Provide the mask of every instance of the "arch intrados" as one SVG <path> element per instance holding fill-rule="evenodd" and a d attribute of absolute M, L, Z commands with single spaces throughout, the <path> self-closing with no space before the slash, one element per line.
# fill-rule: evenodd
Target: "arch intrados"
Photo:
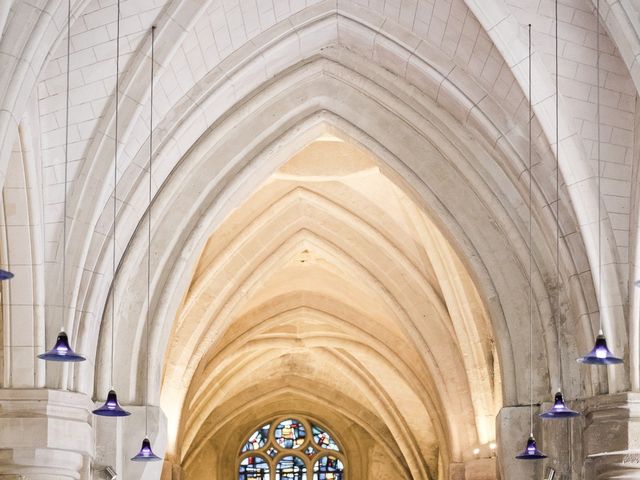
<path fill-rule="evenodd" d="M 422 471 L 425 466 L 418 467 L 422 462 L 414 463 L 419 457 L 419 449 L 410 431 L 408 435 L 399 432 L 407 432 L 406 427 L 402 427 L 396 422 L 402 422 L 401 416 L 392 415 L 393 421 L 386 420 L 379 423 L 381 416 L 386 416 L 383 409 L 376 413 L 370 412 L 359 403 L 350 401 L 346 396 L 339 395 L 334 391 L 333 396 L 325 395 L 324 389 L 319 388 L 316 380 L 293 374 L 290 379 L 297 387 L 283 386 L 276 381 L 266 382 L 258 386 L 249 387 L 228 399 L 216 412 L 215 418 L 221 421 L 212 422 L 217 428 L 208 432 L 196 432 L 187 445 L 201 445 L 220 430 L 247 416 L 248 411 L 256 408 L 259 403 L 262 410 L 278 415 L 286 415 L 290 412 L 281 404 L 288 398 L 300 398 L 302 405 L 316 406 L 319 397 L 332 404 L 332 413 L 352 420 L 382 444 L 389 452 L 402 452 L 398 457 L 405 458 L 410 469 L 413 462 L 417 470 L 410 470 L 415 473 Z M 179 455 L 183 460 L 197 452 L 197 447 L 193 452 L 186 448 Z M 323 419 L 323 423 L 335 431 L 334 422 Z M 320 405 L 318 408 L 310 409 L 310 413 L 324 411 Z M 391 435 L 385 435 L 384 430 L 391 432 Z M 397 444 L 398 451 L 392 447 Z M 383 430 L 379 430 L 376 425 L 380 426 Z M 273 411 L 268 407 L 272 404 Z M 444 457 L 447 452 L 442 451 Z"/>
<path fill-rule="evenodd" d="M 384 423 L 377 416 L 360 405 L 351 403 L 346 397 L 332 398 L 324 394 L 322 390 L 310 394 L 311 388 L 302 390 L 286 386 L 265 386 L 265 387 L 249 398 L 237 395 L 229 399 L 221 409 L 219 419 L 216 414 L 216 421 L 210 423 L 213 429 L 206 432 L 200 432 L 193 443 L 195 448 L 187 452 L 183 452 L 184 463 L 188 464 L 198 454 L 205 442 L 216 437 L 218 431 L 228 431 L 232 426 L 243 425 L 243 433 L 254 424 L 255 420 L 247 421 L 247 412 L 254 411 L 259 406 L 266 416 L 282 416 L 294 414 L 300 414 L 312 418 L 316 418 L 334 433 L 339 425 L 352 421 L 361 428 L 389 453 L 389 457 L 400 470 L 408 472 L 407 466 L 400 461 L 402 457 L 400 449 Z M 319 413 L 324 412 L 322 398 L 326 402 L 333 402 L 335 408 L 330 412 L 334 419 Z M 237 450 L 235 444 L 229 447 L 234 455 Z M 307 379 L 295 379 L 306 383 Z M 241 409 L 237 409 L 237 405 L 242 405 Z"/>
<path fill-rule="evenodd" d="M 331 256 L 341 257 L 341 261 L 348 265 L 350 271 L 360 272 L 367 281 L 375 290 L 376 295 L 386 300 L 389 305 L 391 311 L 396 311 L 408 339 L 414 340 L 417 352 L 424 352 L 424 360 L 433 375 L 439 370 L 436 368 L 438 355 L 433 352 L 433 345 L 428 345 L 428 336 L 424 336 L 419 327 L 414 320 L 415 316 L 410 313 L 406 303 L 399 303 L 400 299 L 395 297 L 391 290 L 387 287 L 361 264 L 350 257 L 346 250 L 336 245 L 332 245 L 330 239 L 317 237 L 331 250 Z M 277 255 L 271 255 L 272 262 L 264 266 L 258 262 L 246 262 L 255 264 L 254 272 L 238 289 L 239 293 L 233 294 L 241 300 L 252 297 L 256 290 L 262 286 L 265 276 L 271 274 L 282 260 L 273 259 Z M 209 313 L 205 318 L 216 318 L 217 331 L 207 328 L 207 334 L 212 340 L 208 341 L 198 338 L 199 350 L 204 351 L 214 348 L 213 337 L 222 338 L 222 333 L 231 323 L 235 309 L 225 307 Z M 293 239 L 277 247 L 281 258 L 288 259 L 295 250 L 289 246 L 297 244 L 297 239 L 289 237 Z M 447 335 L 439 335 L 437 345 L 442 346 L 445 338 L 451 339 L 456 337 L 451 328 L 446 328 L 443 318 L 438 317 Z M 193 364 L 188 370 L 196 371 L 197 365 Z M 193 359 L 192 361 L 200 363 L 201 358 Z M 441 382 L 444 382 L 444 377 L 437 376 Z M 302 238 L 307 239 L 307 234 Z M 432 330 L 434 325 L 430 324 Z M 206 330 L 203 325 L 202 330 Z"/>
<path fill-rule="evenodd" d="M 305 338 L 305 345 L 310 349 L 321 349 L 333 346 L 355 352 L 361 351 L 365 354 L 381 359 L 390 369 L 395 371 L 407 384 L 419 389 L 418 393 L 425 403 L 425 411 L 437 413 L 436 419 L 447 417 L 446 409 L 434 400 L 430 392 L 435 386 L 423 384 L 419 373 L 415 371 L 415 367 L 404 360 L 385 343 L 383 339 L 373 336 L 352 322 L 347 327 L 353 334 L 349 336 L 334 331 L 320 332 Z M 217 377 L 216 369 L 221 371 L 227 379 L 234 378 L 242 372 L 245 364 L 254 364 L 259 357 L 263 361 L 277 357 L 281 352 L 280 346 L 300 346 L 294 334 L 282 334 L 277 337 L 271 335 L 267 338 L 251 339 L 238 337 L 234 342 L 224 346 L 230 352 L 227 357 L 222 351 L 218 355 L 225 360 L 212 365 L 216 358 L 211 359 L 210 363 L 200 374 L 198 378 L 205 377 L 204 381 L 198 383 L 197 391 L 191 391 L 185 406 L 191 414 L 196 413 L 211 404 L 211 392 L 205 387 L 217 379 L 216 386 L 224 385 L 225 380 Z M 313 310 L 313 317 L 322 319 L 335 328 L 345 328 L 345 319 L 321 310 Z M 283 313 L 264 320 L 264 329 L 259 326 L 251 327 L 256 330 L 268 330 L 283 320 Z M 295 315 L 301 310 L 311 311 L 310 307 L 300 307 L 285 311 L 285 317 Z M 442 435 L 444 427 L 439 429 Z M 264 350 L 269 352 L 263 356 Z"/>

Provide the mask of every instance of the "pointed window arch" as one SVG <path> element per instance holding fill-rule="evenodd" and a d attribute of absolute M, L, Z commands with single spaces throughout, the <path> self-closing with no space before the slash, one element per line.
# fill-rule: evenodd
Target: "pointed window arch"
<path fill-rule="evenodd" d="M 344 453 L 335 437 L 315 421 L 301 416 L 292 416 L 274 419 L 270 422 L 264 423 L 246 438 L 239 454 L 238 467 L 238 480 L 344 480 L 346 470 Z"/>

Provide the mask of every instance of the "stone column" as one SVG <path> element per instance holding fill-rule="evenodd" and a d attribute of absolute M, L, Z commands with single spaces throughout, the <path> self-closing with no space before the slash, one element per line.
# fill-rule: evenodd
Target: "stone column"
<path fill-rule="evenodd" d="M 464 480 L 497 480 L 497 467 L 495 458 L 481 458 L 466 462 L 465 467 L 465 473 Z"/>
<path fill-rule="evenodd" d="M 498 478 L 497 473 L 497 464 L 495 456 L 494 458 L 480 458 L 468 461 L 464 463 L 453 463 L 449 465 L 449 473 L 448 480 L 495 480 Z"/>
<path fill-rule="evenodd" d="M 585 456 L 585 460 L 583 468 L 583 476 L 585 480 L 599 480 L 640 479 L 640 393 L 627 392 L 618 394 L 598 396 L 585 400 L 585 408 L 586 426 L 583 439 Z"/>
<path fill-rule="evenodd" d="M 165 459 L 162 472 L 161 480 L 183 480 L 183 471 L 180 465 L 173 463 L 171 459 Z"/>
<path fill-rule="evenodd" d="M 539 461 L 522 461 L 515 458 L 525 447 L 530 430 L 530 410 L 528 406 L 516 406 L 512 407 L 503 407 L 498 415 L 496 428 L 497 432 L 497 444 L 498 466 L 501 478 L 507 480 L 515 479 L 522 480 L 537 480 L 542 478 L 543 470 L 543 464 Z M 538 443 L 539 448 L 544 449 L 540 422 L 534 416 L 534 435 Z M 539 414 L 539 407 L 534 407 L 534 415 Z"/>
<path fill-rule="evenodd" d="M 105 471 L 106 467 L 110 467 L 118 475 L 117 479 L 136 480 L 160 480 L 163 465 L 163 461 L 144 463 L 138 463 L 130 461 L 131 457 L 138 453 L 145 433 L 145 407 L 122 404 L 123 409 L 132 412 L 130 416 L 121 418 L 103 417 L 95 417 L 94 421 L 96 436 L 96 456 L 93 469 L 96 473 L 93 480 L 107 478 Z M 166 417 L 158 407 L 151 405 L 148 409 L 148 434 L 154 451 L 158 456 L 163 457 L 166 446 Z"/>
<path fill-rule="evenodd" d="M 90 411 L 92 404 L 86 395 L 72 392 L 42 389 L 0 389 L 0 478 L 40 480 L 88 479 L 90 463 L 93 456 L 93 436 Z"/>

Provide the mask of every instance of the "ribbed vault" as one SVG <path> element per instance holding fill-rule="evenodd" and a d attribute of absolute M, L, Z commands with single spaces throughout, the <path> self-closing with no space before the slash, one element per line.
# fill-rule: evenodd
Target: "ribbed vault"
<path fill-rule="evenodd" d="M 489 319 L 468 272 L 443 235 L 406 192 L 382 173 L 378 160 L 347 141 L 325 136 L 323 140 L 312 142 L 281 167 L 216 229 L 203 251 L 172 332 L 166 358 L 161 404 L 176 434 L 176 453 L 189 461 L 201 451 L 202 438 L 216 437 L 215 419 L 220 418 L 219 410 L 231 409 L 244 416 L 276 414 L 261 405 L 284 388 L 294 396 L 322 397 L 327 411 L 336 406 L 334 398 L 344 398 L 340 405 L 345 415 L 361 427 L 361 410 L 380 419 L 392 440 L 389 457 L 399 450 L 402 469 L 413 473 L 414 478 L 439 478 L 438 464 L 465 461 L 474 447 L 495 440 L 494 418 L 501 405 L 501 382 Z"/>
<path fill-rule="evenodd" d="M 530 402 L 528 369 L 529 285 L 533 285 L 534 402 L 544 401 L 559 386 L 571 400 L 639 388 L 638 292 L 630 279 L 637 278 L 638 192 L 629 177 L 637 174 L 637 88 L 640 80 L 637 8 L 629 1 L 605 2 L 602 9 L 604 60 L 605 189 L 600 193 L 593 170 L 593 122 L 594 0 L 564 1 L 563 12 L 575 21 L 561 40 L 558 178 L 555 155 L 555 97 L 549 3 L 523 0 L 302 0 L 298 1 L 134 0 L 124 2 L 119 105 L 115 106 L 115 5 L 101 0 L 71 0 L 70 181 L 63 172 L 66 2 L 58 0 L 7 0 L 0 5 L 0 182 L 3 186 L 0 258 L 17 276 L 2 285 L 2 388 L 67 389 L 100 401 L 110 386 L 111 370 L 123 404 L 162 406 L 168 422 L 167 462 L 197 478 L 215 471 L 225 479 L 247 432 L 269 418 L 296 413 L 316 419 L 342 438 L 355 478 L 366 478 L 371 461 L 361 452 L 375 452 L 377 478 L 440 478 L 451 464 L 468 460 L 473 447 L 493 441 L 495 413 L 501 406 L 518 407 Z M 151 299 L 147 302 L 147 260 L 150 26 L 156 25 L 156 67 L 153 136 Z M 577 366 L 574 357 L 590 348 L 600 317 L 612 348 L 626 360 L 624 367 L 597 370 Z M 88 362 L 61 368 L 35 360 L 63 326 Z M 533 22 L 533 98 L 527 99 L 526 26 Z M 533 101 L 533 169 L 528 171 L 528 100 Z M 112 199 L 114 149 L 118 149 L 117 199 Z M 62 248 L 63 211 L 68 215 L 66 251 Z M 116 106 L 119 113 L 119 145 L 113 145 Z M 158 422 L 159 448 L 164 452 L 164 423 Z M 144 325 L 151 311 L 149 352 Z M 533 243 L 529 243 L 529 212 L 533 212 Z M 559 224 L 559 257 L 556 264 L 556 219 Z M 63 189 L 68 189 L 68 205 L 62 208 Z"/>

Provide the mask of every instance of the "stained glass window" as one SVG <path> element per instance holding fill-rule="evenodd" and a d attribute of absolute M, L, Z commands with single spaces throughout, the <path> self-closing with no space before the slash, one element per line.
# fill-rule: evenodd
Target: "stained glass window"
<path fill-rule="evenodd" d="M 307 480 L 307 468 L 305 462 L 300 458 L 296 456 L 284 456 L 278 463 L 275 470 L 275 476 L 276 480 Z"/>
<path fill-rule="evenodd" d="M 281 422 L 275 429 L 274 435 L 275 439 L 279 446 L 286 449 L 297 448 L 301 446 L 304 443 L 306 434 L 304 425 L 298 420 L 289 419 Z"/>
<path fill-rule="evenodd" d="M 314 440 L 317 445 L 323 448 L 336 451 L 340 451 L 336 443 L 326 431 L 316 425 L 312 425 L 312 431 Z"/>
<path fill-rule="evenodd" d="M 343 480 L 344 466 L 341 460 L 333 456 L 324 456 L 317 461 L 314 466 L 314 471 L 313 480 Z"/>
<path fill-rule="evenodd" d="M 258 456 L 254 456 L 252 457 L 246 457 L 241 461 L 239 469 L 239 480 L 270 480 L 270 474 L 269 476 L 270 469 L 266 460 Z"/>
<path fill-rule="evenodd" d="M 253 433 L 249 438 L 242 450 L 243 453 L 249 451 L 257 450 L 263 447 L 266 443 L 269 431 L 270 425 L 268 424 L 262 427 Z"/>
<path fill-rule="evenodd" d="M 336 438 L 315 422 L 310 422 L 306 417 L 281 417 L 264 424 L 245 439 L 238 457 L 238 480 L 345 480 L 345 456 Z"/>

